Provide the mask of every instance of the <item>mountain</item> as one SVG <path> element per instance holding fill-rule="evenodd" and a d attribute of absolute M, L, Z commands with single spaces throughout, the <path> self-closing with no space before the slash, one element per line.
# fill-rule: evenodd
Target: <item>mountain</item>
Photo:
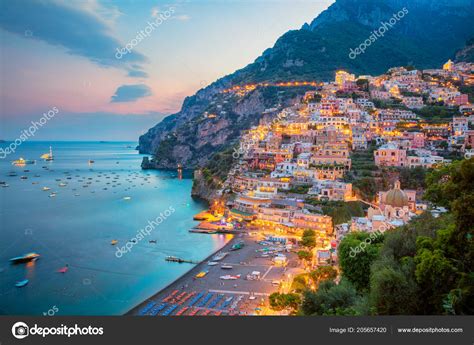
<path fill-rule="evenodd" d="M 474 37 L 473 37 L 466 42 L 466 46 L 456 52 L 455 57 L 455 62 L 467 62 L 474 63 Z"/>
<path fill-rule="evenodd" d="M 290 104 L 308 88 L 303 87 L 289 88 L 274 86 L 259 86 L 240 97 L 231 96 L 223 91 L 234 86 L 252 83 L 270 83 L 292 81 L 326 81 L 334 78 L 334 71 L 342 68 L 357 74 L 381 74 L 394 66 L 412 65 L 418 68 L 431 68 L 440 66 L 462 48 L 467 40 L 474 36 L 474 2 L 470 0 L 338 0 L 310 23 L 303 25 L 301 29 L 289 31 L 279 38 L 273 47 L 266 50 L 252 63 L 228 76 L 223 77 L 185 100 L 180 111 L 168 117 L 139 138 L 139 152 L 153 155 L 154 159 L 144 161 L 143 168 L 175 168 L 179 163 L 186 168 L 204 167 L 214 154 L 229 148 L 237 139 L 242 131 L 257 123 L 267 107 L 279 109 Z M 267 117 L 276 113 L 269 112 Z"/>

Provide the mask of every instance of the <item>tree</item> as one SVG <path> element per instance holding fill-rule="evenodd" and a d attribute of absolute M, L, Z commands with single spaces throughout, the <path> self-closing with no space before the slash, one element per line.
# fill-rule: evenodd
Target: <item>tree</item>
<path fill-rule="evenodd" d="M 299 259 L 309 261 L 312 259 L 313 255 L 310 251 L 308 251 L 300 250 L 302 251 L 298 251 L 297 254 Z"/>
<path fill-rule="evenodd" d="M 297 309 L 301 301 L 301 299 L 299 295 L 294 293 L 283 294 L 277 292 L 273 293 L 269 296 L 269 302 L 272 309 L 277 310 L 282 310 L 286 308 L 288 308 Z"/>
<path fill-rule="evenodd" d="M 456 228 L 451 231 L 444 232 L 446 245 L 450 256 L 458 259 L 462 258 L 462 262 L 465 267 L 473 267 L 474 263 L 474 243 L 472 240 L 474 225 L 474 157 L 468 160 L 456 161 L 449 165 L 447 165 L 428 174 L 426 180 L 428 185 L 424 197 L 428 200 L 438 205 L 446 207 L 453 212 Z"/>
<path fill-rule="evenodd" d="M 310 248 L 314 248 L 316 245 L 316 234 L 314 230 L 308 229 L 303 232 L 301 243 L 304 246 Z"/>
<path fill-rule="evenodd" d="M 309 278 L 308 274 L 303 273 L 295 276 L 293 279 L 291 287 L 291 291 L 298 292 L 300 293 L 309 288 L 308 287 Z"/>
<path fill-rule="evenodd" d="M 346 280 L 342 280 L 339 285 L 338 285 L 331 281 L 323 281 L 319 286 L 318 290 L 314 292 L 309 290 L 305 291 L 303 295 L 303 300 L 301 304 L 301 312 L 305 315 L 354 315 L 358 314 L 357 310 L 355 306 L 360 298 L 357 293 L 356 289 Z"/>
<path fill-rule="evenodd" d="M 322 281 L 327 281 L 325 280 L 333 281 L 337 276 L 337 271 L 334 267 L 330 266 L 320 266 L 315 270 L 310 273 L 310 276 L 313 281 L 315 285 L 319 285 Z"/>
<path fill-rule="evenodd" d="M 344 277 L 348 279 L 354 286 L 360 292 L 368 290 L 370 278 L 370 268 L 373 261 L 377 258 L 383 237 L 382 233 L 373 233 L 371 234 L 359 232 L 354 232 L 346 236 L 340 243 L 338 251 L 340 266 Z"/>
<path fill-rule="evenodd" d="M 427 170 L 421 166 L 413 168 L 401 168 L 399 177 L 401 185 L 407 189 L 414 189 L 425 188 L 425 179 Z"/>
<path fill-rule="evenodd" d="M 364 177 L 355 181 L 353 184 L 354 187 L 358 192 L 361 198 L 367 201 L 372 201 L 375 197 L 377 190 L 376 186 L 375 179 L 371 177 Z"/>
<path fill-rule="evenodd" d="M 404 260 L 404 265 L 400 265 L 392 260 L 383 260 L 373 265 L 370 284 L 370 303 L 377 315 L 412 315 L 417 313 L 418 309 L 418 294 L 419 290 L 413 276 L 414 267 L 413 259 Z"/>

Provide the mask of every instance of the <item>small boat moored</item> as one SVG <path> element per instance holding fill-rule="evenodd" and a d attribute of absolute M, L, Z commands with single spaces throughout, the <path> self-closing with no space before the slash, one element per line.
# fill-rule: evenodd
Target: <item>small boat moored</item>
<path fill-rule="evenodd" d="M 202 271 L 195 275 L 197 276 L 194 277 L 198 278 L 202 278 L 208 274 L 206 273 L 210 272 L 206 270 L 207 271 Z"/>
<path fill-rule="evenodd" d="M 214 256 L 213 255 L 212 261 L 219 261 L 225 258 L 228 254 L 227 252 L 221 252 L 219 253 Z"/>
<path fill-rule="evenodd" d="M 23 263 L 31 261 L 36 261 L 40 256 L 39 254 L 35 253 L 29 253 L 22 256 L 11 258 L 9 261 L 12 263 Z"/>
<path fill-rule="evenodd" d="M 26 286 L 29 282 L 29 280 L 28 279 L 24 279 L 24 280 L 19 281 L 16 283 L 15 284 L 16 287 L 22 287 Z"/>
<path fill-rule="evenodd" d="M 14 160 L 12 163 L 12 165 L 19 166 L 23 166 L 27 164 L 34 164 L 37 162 L 34 160 L 29 160 L 22 158 L 17 159 L 19 160 Z"/>
<path fill-rule="evenodd" d="M 237 243 L 233 245 L 232 244 L 231 250 L 236 251 L 234 250 L 238 250 L 244 247 L 244 245 L 245 245 L 243 241 L 241 241 Z"/>
<path fill-rule="evenodd" d="M 66 273 L 68 270 L 68 266 L 65 266 L 57 270 L 58 273 Z"/>

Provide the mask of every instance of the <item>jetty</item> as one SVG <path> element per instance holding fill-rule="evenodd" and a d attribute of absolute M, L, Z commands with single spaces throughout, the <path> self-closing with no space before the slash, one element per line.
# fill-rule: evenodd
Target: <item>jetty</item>
<path fill-rule="evenodd" d="M 200 261 L 196 261 L 184 259 L 178 257 L 172 256 L 167 256 L 165 259 L 165 261 L 172 262 L 185 263 L 198 264 L 199 262 Z"/>

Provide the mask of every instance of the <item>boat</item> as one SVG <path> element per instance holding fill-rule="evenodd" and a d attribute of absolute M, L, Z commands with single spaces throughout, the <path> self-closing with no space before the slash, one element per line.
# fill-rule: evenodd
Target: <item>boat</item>
<path fill-rule="evenodd" d="M 54 159 L 52 151 L 52 147 L 50 145 L 49 149 L 49 153 L 42 154 L 40 158 L 45 160 L 46 161 L 53 161 Z"/>
<path fill-rule="evenodd" d="M 127 196 L 123 197 L 123 200 L 131 200 L 131 197 L 130 196 Z"/>
<path fill-rule="evenodd" d="M 194 228 L 195 229 L 190 229 L 189 232 L 194 233 L 211 234 L 217 234 L 217 231 L 213 230 L 198 229 Z"/>
<path fill-rule="evenodd" d="M 115 245 L 119 242 L 116 240 L 112 240 L 111 243 L 111 245 Z"/>
<path fill-rule="evenodd" d="M 28 279 L 24 279 L 24 280 L 19 281 L 16 283 L 15 284 L 16 287 L 22 287 L 26 286 L 29 282 L 29 280 Z"/>
<path fill-rule="evenodd" d="M 55 197 L 56 195 L 56 193 L 52 192 L 54 193 L 50 193 L 49 196 L 50 197 Z"/>
<path fill-rule="evenodd" d="M 215 266 L 219 263 L 212 261 L 210 261 L 206 264 L 209 266 Z"/>
<path fill-rule="evenodd" d="M 234 267 L 232 265 L 224 264 L 226 265 L 221 265 L 221 269 L 231 269 Z"/>
<path fill-rule="evenodd" d="M 237 243 L 233 245 L 232 244 L 231 250 L 238 250 L 244 247 L 244 245 L 245 245 L 243 241 Z"/>
<path fill-rule="evenodd" d="M 206 270 L 207 271 L 202 271 L 195 275 L 197 276 L 194 277 L 198 278 L 202 278 L 208 274 L 206 273 L 210 272 Z"/>
<path fill-rule="evenodd" d="M 58 273 L 66 273 L 68 270 L 68 266 L 65 266 L 57 270 Z"/>
<path fill-rule="evenodd" d="M 20 179 L 25 180 L 29 178 L 26 176 L 21 176 Z"/>
<path fill-rule="evenodd" d="M 226 257 L 229 254 L 226 252 L 221 252 L 219 253 L 214 256 L 213 255 L 212 261 L 219 261 Z"/>
<path fill-rule="evenodd" d="M 40 256 L 39 254 L 35 253 L 29 253 L 22 256 L 11 258 L 9 261 L 12 263 L 23 263 L 32 261 L 36 261 Z"/>
<path fill-rule="evenodd" d="M 1 183 L 0 185 L 4 188 L 9 187 L 9 184 L 5 183 Z"/>
<path fill-rule="evenodd" d="M 34 160 L 28 160 L 21 157 L 17 160 L 14 160 L 12 163 L 12 165 L 21 166 L 28 164 L 34 164 L 37 162 Z"/>
<path fill-rule="evenodd" d="M 178 257 L 172 256 L 167 256 L 165 259 L 165 261 L 171 262 L 186 263 L 191 263 L 196 264 L 199 263 L 192 260 L 184 259 Z"/>
<path fill-rule="evenodd" d="M 96 162 L 94 160 L 90 160 L 89 159 L 88 164 L 92 164 Z"/>
<path fill-rule="evenodd" d="M 16 177 L 17 175 L 17 173 L 13 171 L 11 172 L 9 172 L 8 176 L 12 177 Z"/>
<path fill-rule="evenodd" d="M 49 191 L 50 189 L 50 188 L 45 186 L 45 187 L 42 188 L 43 191 Z"/>
<path fill-rule="evenodd" d="M 156 244 L 157 242 L 157 240 L 149 240 L 149 244 L 150 243 Z"/>
<path fill-rule="evenodd" d="M 225 280 L 236 280 L 240 278 L 241 277 L 240 273 L 239 275 L 228 275 L 220 276 L 220 279 Z"/>
<path fill-rule="evenodd" d="M 67 183 L 62 182 L 60 183 L 59 184 L 60 187 L 64 187 L 67 186 Z"/>

